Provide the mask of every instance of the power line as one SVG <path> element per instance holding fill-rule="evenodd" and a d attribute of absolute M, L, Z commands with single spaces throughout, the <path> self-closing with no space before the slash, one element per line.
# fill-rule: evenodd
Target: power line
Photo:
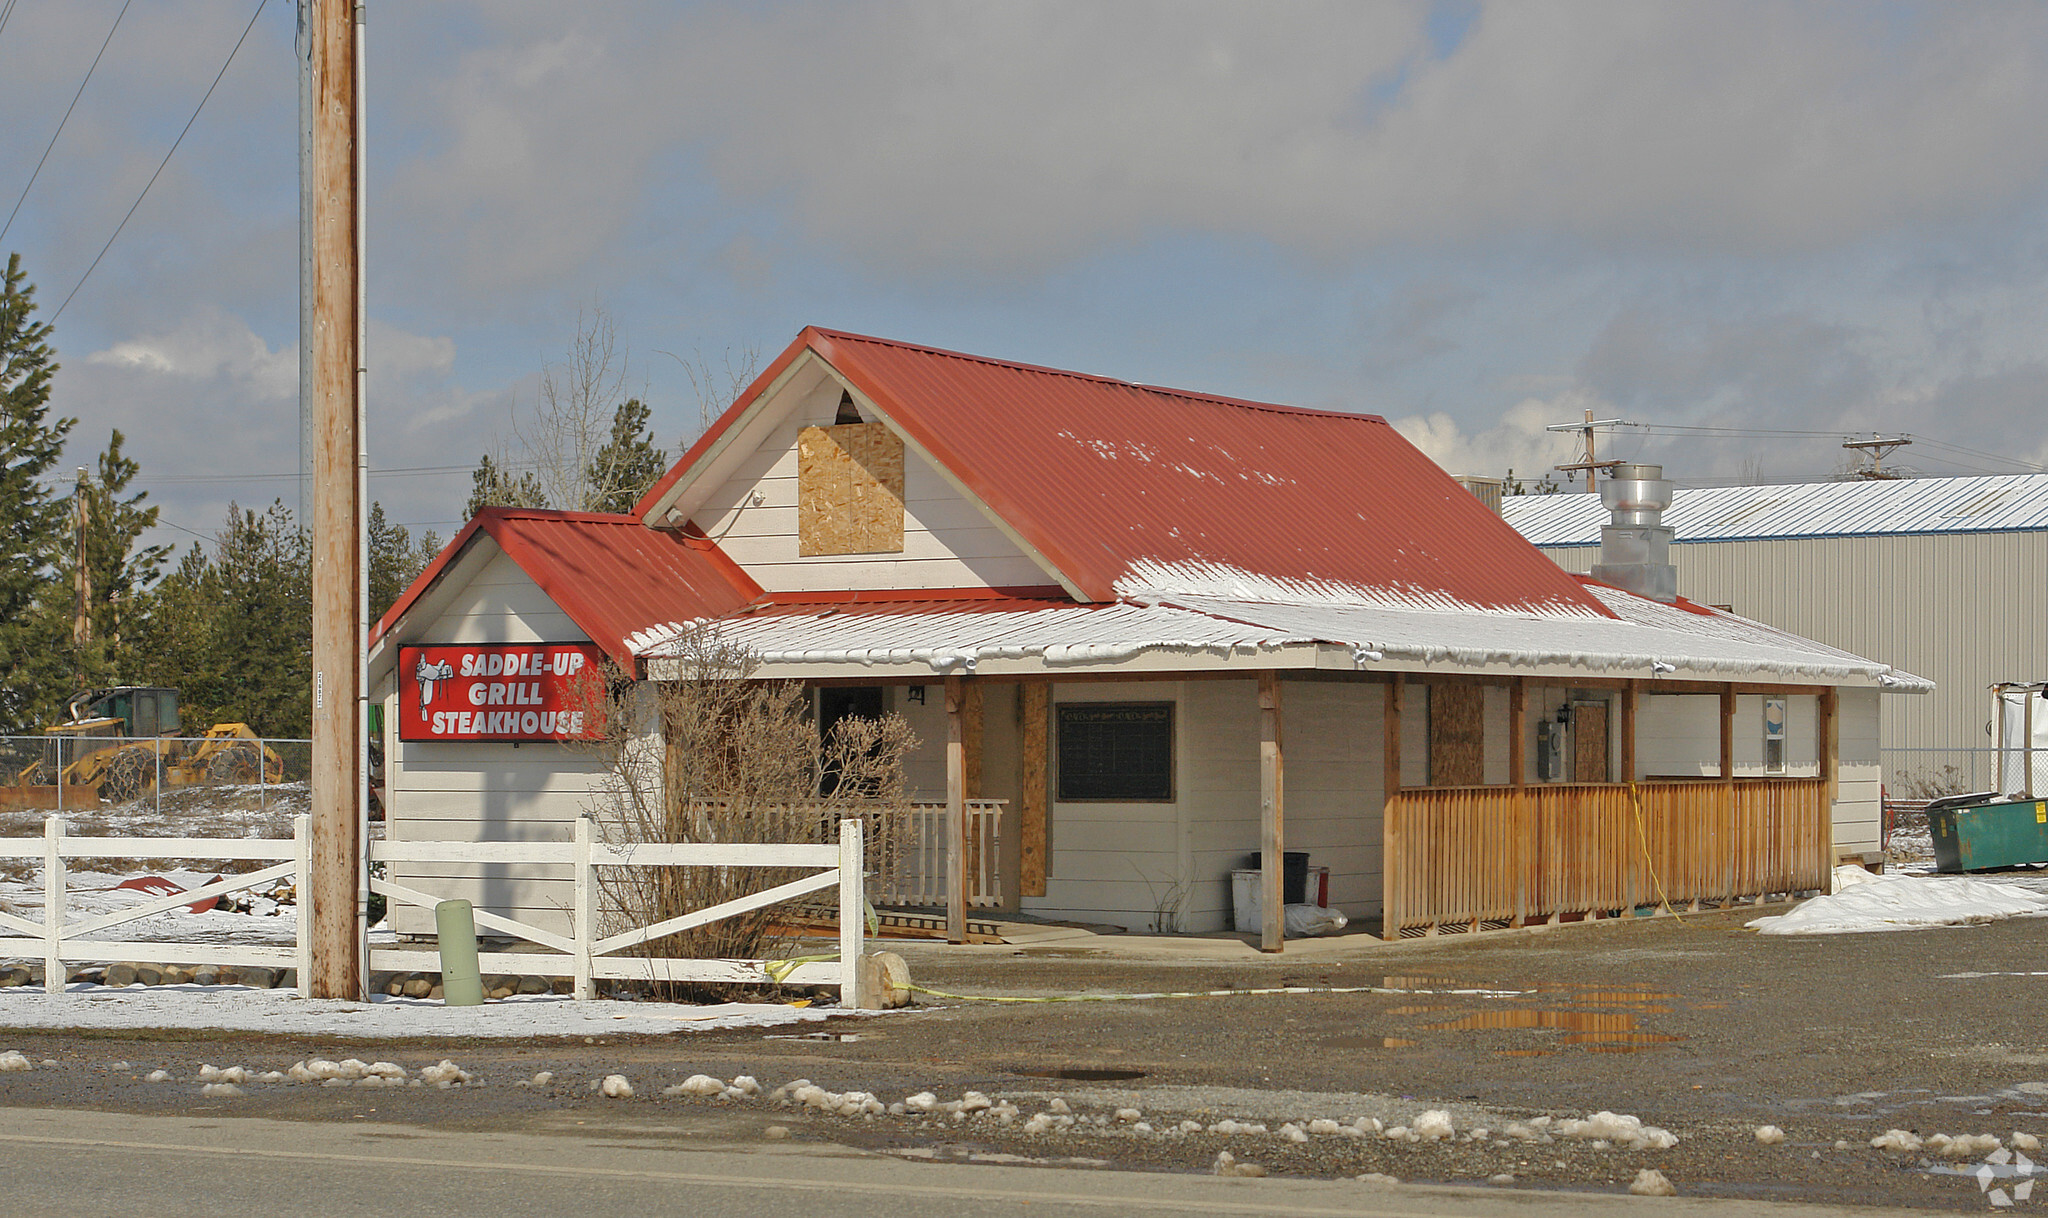
<path fill-rule="evenodd" d="M 52 324 L 56 321 L 96 268 L 135 212 L 176 151 L 228 69 L 254 26 L 263 9 L 267 4 L 267 0 L 259 0 L 250 20 L 218 73 L 155 172 L 84 274 L 50 318 Z"/>
<path fill-rule="evenodd" d="M 49 155 L 62 132 L 132 1 L 125 0 L 123 5 L 79 87 L 64 114 L 8 218 L 4 225 L 0 225 L 0 242 L 4 240 Z M 7 12 L 11 13 L 14 4 L 10 1 Z"/>
<path fill-rule="evenodd" d="M 0 34 L 4 34 L 5 27 L 18 0 L 7 0 L 4 8 L 0 8 Z"/>

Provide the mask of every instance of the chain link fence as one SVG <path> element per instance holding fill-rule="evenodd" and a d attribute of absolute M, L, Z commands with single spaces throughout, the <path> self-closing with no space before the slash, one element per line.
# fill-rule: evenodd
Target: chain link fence
<path fill-rule="evenodd" d="M 1951 796 L 1992 790 L 1998 783 L 1998 749 L 1991 747 L 1952 748 L 1922 748 L 1907 747 L 1881 749 L 1886 799 L 1893 801 L 1921 802 Z"/>
<path fill-rule="evenodd" d="M 189 811 L 200 818 L 189 831 L 204 829 L 208 807 L 227 808 L 265 818 L 273 811 L 286 818 L 304 809 L 311 752 L 310 740 L 219 735 L 195 737 L 137 737 L 66 734 L 0 737 L 0 819 L 41 818 L 54 813 L 88 818 L 117 809 L 132 815 L 170 816 Z"/>

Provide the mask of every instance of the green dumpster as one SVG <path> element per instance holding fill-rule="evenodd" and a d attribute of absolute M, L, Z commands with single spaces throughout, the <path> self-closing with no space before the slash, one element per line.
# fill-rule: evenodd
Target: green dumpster
<path fill-rule="evenodd" d="M 1932 806 L 1927 810 L 1929 829 L 1938 870 L 1945 873 L 1986 870 L 2048 861 L 2048 800 L 2000 800 L 1995 795 L 1987 802 L 1945 807 Z"/>

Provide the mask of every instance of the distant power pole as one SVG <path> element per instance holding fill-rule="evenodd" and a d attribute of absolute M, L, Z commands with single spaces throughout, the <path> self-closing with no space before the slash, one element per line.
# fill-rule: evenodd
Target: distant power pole
<path fill-rule="evenodd" d="M 1911 437 L 1902 436 L 1890 438 L 1877 437 L 1862 441 L 1846 441 L 1841 445 L 1846 450 L 1869 452 L 1872 461 L 1867 468 L 1859 467 L 1855 472 L 1858 477 L 1867 480 L 1892 480 L 1902 477 L 1900 471 L 1885 472 L 1882 467 L 1883 460 L 1897 449 L 1911 445 Z"/>
<path fill-rule="evenodd" d="M 89 524 L 89 476 L 86 468 L 78 467 L 74 498 L 75 553 L 73 641 L 74 647 L 74 684 L 82 689 L 85 683 L 84 652 L 91 641 L 90 603 L 91 599 L 91 580 L 88 559 L 87 535 Z"/>
<path fill-rule="evenodd" d="M 1555 470 L 1566 473 L 1569 481 L 1580 470 L 1587 472 L 1589 489 L 1592 489 L 1596 472 L 1601 469 L 1608 469 L 1625 463 L 1617 459 L 1601 460 L 1597 458 L 1596 436 L 1598 430 L 1624 425 L 1626 420 L 1618 419 L 1595 420 L 1592 409 L 1586 408 L 1582 422 L 1546 426 L 1548 432 L 1580 432 L 1582 436 L 1582 453 L 1579 461 L 1554 466 Z"/>
<path fill-rule="evenodd" d="M 301 203 L 311 231 L 311 256 L 301 267 L 311 333 L 301 344 L 311 355 L 309 412 L 312 420 L 312 832 L 311 875 L 301 878 L 301 900 L 310 901 L 311 977 L 300 978 L 300 993 L 308 997 L 356 999 L 362 994 L 358 914 L 365 762 L 364 586 L 362 540 L 363 331 L 362 6 L 350 0 L 299 0 L 312 103 L 301 175 L 312 191 Z"/>

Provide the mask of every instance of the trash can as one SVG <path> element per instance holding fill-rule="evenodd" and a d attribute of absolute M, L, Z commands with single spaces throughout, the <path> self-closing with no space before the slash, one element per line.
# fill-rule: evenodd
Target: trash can
<path fill-rule="evenodd" d="M 1938 801 L 1927 809 L 1929 831 L 1938 870 L 1945 873 L 1985 870 L 2048 861 L 2048 800 L 2009 801 L 1994 795 L 1976 797 L 1972 802 Z"/>
<path fill-rule="evenodd" d="M 1308 901 L 1309 852 L 1304 851 L 1283 851 L 1282 882 L 1283 904 L 1301 904 Z M 1263 869 L 1262 852 L 1254 852 L 1245 856 L 1239 867 L 1259 874 Z"/>

